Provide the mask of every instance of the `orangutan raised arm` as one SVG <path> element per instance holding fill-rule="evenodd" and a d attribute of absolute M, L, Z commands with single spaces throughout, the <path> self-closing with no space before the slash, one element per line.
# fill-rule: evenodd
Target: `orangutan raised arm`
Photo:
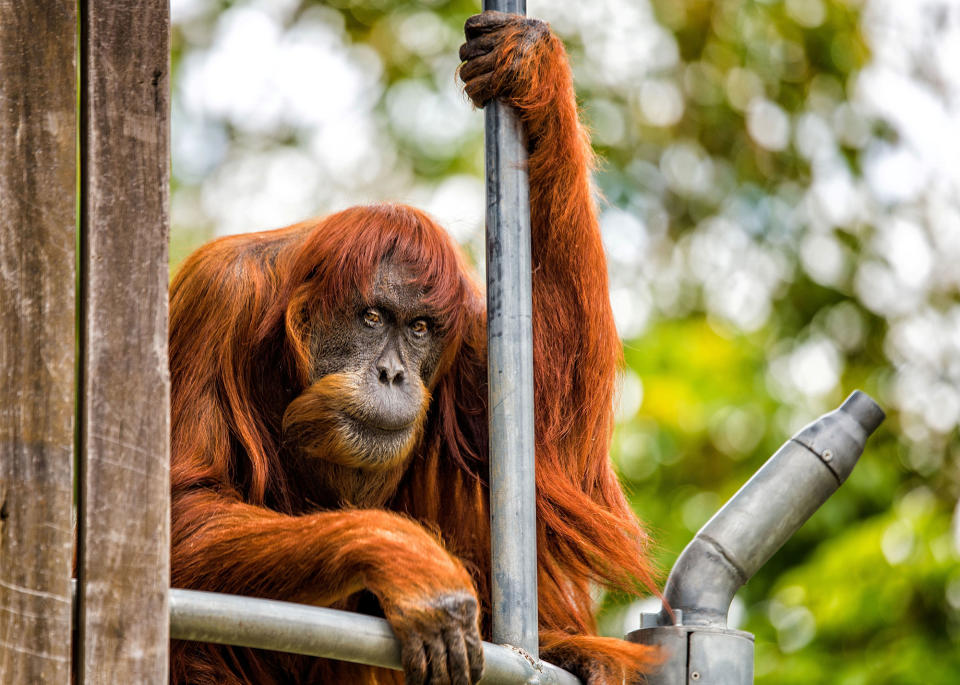
<path fill-rule="evenodd" d="M 617 369 L 622 355 L 609 300 L 607 270 L 590 180 L 594 160 L 587 133 L 579 122 L 572 77 L 563 45 L 545 23 L 534 19 L 488 11 L 466 21 L 466 43 L 460 48 L 462 78 L 468 95 L 478 107 L 499 97 L 517 109 L 528 140 L 533 267 L 536 458 L 538 495 L 541 646 L 546 656 L 562 663 L 592 661 L 594 666 L 573 664 L 578 671 L 607 670 L 615 680 L 619 664 L 629 669 L 649 666 L 656 655 L 620 641 L 588 637 L 594 630 L 589 589 L 591 579 L 632 592 L 655 589 L 648 562 L 646 537 L 630 511 L 608 462 Z"/>

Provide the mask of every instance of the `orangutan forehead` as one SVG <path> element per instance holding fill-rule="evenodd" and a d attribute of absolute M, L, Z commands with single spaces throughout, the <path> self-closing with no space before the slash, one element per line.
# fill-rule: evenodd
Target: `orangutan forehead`
<path fill-rule="evenodd" d="M 369 304 L 373 306 L 385 306 L 403 315 L 418 316 L 430 315 L 431 313 L 423 303 L 424 293 L 423 287 L 416 282 L 416 275 L 412 267 L 406 263 L 397 261 L 387 257 L 380 264 L 372 281 Z"/>

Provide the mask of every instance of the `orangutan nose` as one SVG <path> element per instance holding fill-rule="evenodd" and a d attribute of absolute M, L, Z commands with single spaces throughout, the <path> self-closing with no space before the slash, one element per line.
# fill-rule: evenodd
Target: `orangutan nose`
<path fill-rule="evenodd" d="M 385 385 L 401 385 L 405 379 L 405 368 L 399 355 L 393 346 L 388 346 L 376 363 L 376 369 L 378 373 L 379 382 Z"/>

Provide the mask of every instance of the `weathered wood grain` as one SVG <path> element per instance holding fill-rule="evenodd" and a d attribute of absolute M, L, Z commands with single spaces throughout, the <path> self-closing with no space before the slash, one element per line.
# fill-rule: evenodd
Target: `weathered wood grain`
<path fill-rule="evenodd" d="M 0 0 L 0 683 L 67 683 L 70 669 L 71 468 L 74 441 L 76 116 L 75 3 L 71 0 Z"/>
<path fill-rule="evenodd" d="M 166 683 L 167 675 L 169 556 L 169 380 L 167 354 L 167 262 L 169 178 L 169 107 L 168 4 L 166 0 L 87 0 L 81 3 L 81 109 L 84 120 L 81 142 L 82 217 L 81 222 L 81 364 L 79 562 L 79 668 L 83 683 Z"/>

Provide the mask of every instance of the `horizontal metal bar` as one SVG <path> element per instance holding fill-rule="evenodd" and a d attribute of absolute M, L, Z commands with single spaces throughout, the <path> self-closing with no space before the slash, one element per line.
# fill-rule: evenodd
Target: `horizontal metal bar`
<path fill-rule="evenodd" d="M 354 613 L 293 603 L 182 589 L 170 589 L 170 639 L 201 641 L 295 653 L 401 670 L 399 643 L 388 623 L 382 619 Z M 566 671 L 548 663 L 532 659 L 520 650 L 484 642 L 485 674 L 481 681 L 484 685 L 511 684 L 544 685 L 580 685 L 579 679 Z"/>

